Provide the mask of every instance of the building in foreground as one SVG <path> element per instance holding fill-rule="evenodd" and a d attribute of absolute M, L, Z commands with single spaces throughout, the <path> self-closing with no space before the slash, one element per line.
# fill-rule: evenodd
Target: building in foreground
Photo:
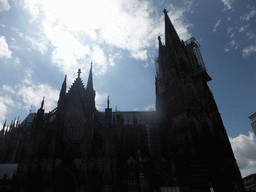
<path fill-rule="evenodd" d="M 207 83 L 211 78 L 206 71 L 199 49 L 199 44 L 194 37 L 184 42 L 180 40 L 165 10 L 165 44 L 159 38 L 159 57 L 156 61 L 156 111 L 142 112 L 127 112 L 113 111 L 109 106 L 109 99 L 105 112 L 99 112 L 95 107 L 95 91 L 93 87 L 92 66 L 91 67 L 86 88 L 83 84 L 79 70 L 78 75 L 70 89 L 66 91 L 66 76 L 61 88 L 57 108 L 48 113 L 43 112 L 44 100 L 42 102 L 41 107 L 36 114 L 31 114 L 20 124 L 13 123 L 8 131 L 2 130 L 0 140 L 0 182 L 2 190 L 23 191 L 63 192 L 68 191 L 80 192 L 85 191 L 105 192 L 112 191 L 128 192 L 193 191 L 211 191 L 220 192 L 243 191 L 243 185 L 240 172 L 214 99 Z"/>
<path fill-rule="evenodd" d="M 251 125 L 255 135 L 256 135 L 256 112 L 252 114 L 249 118 L 251 122 Z"/>
<path fill-rule="evenodd" d="M 243 178 L 243 182 L 245 187 L 245 191 L 250 192 L 256 191 L 256 174 L 252 174 L 250 175 L 249 175 Z"/>

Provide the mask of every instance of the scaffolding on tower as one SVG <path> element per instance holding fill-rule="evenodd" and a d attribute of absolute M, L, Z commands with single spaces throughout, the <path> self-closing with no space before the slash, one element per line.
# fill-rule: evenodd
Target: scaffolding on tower
<path fill-rule="evenodd" d="M 205 65 L 203 59 L 201 55 L 200 48 L 199 50 L 200 45 L 197 40 L 193 37 L 184 42 L 187 49 L 192 69 L 191 70 L 191 75 L 199 77 L 197 76 L 203 77 L 208 81 L 212 80 L 211 79 L 211 78 L 208 74 L 206 70 Z"/>

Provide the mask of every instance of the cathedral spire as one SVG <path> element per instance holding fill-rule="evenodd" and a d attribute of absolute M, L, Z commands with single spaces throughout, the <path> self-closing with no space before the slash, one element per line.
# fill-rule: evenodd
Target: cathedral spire
<path fill-rule="evenodd" d="M 39 109 L 43 109 L 45 96 L 44 96 L 41 104 L 41 108 Z"/>
<path fill-rule="evenodd" d="M 170 19 L 167 13 L 166 9 L 163 10 L 165 11 L 163 11 L 165 15 L 165 39 L 166 45 L 167 47 L 172 45 L 173 44 L 177 45 L 180 44 L 180 39 Z"/>
<path fill-rule="evenodd" d="M 88 79 L 87 86 L 87 90 L 92 89 L 93 91 L 93 84 L 92 71 L 92 63 L 91 61 L 91 66 Z"/>
<path fill-rule="evenodd" d="M 60 97 L 66 94 L 66 82 L 67 76 L 66 74 L 62 85 L 62 86 L 60 94 Z"/>
<path fill-rule="evenodd" d="M 62 101 L 63 101 L 66 94 L 66 82 L 67 76 L 66 74 L 62 85 L 62 87 L 60 92 L 58 104 Z"/>
<path fill-rule="evenodd" d="M 7 119 L 6 119 L 3 126 L 2 130 L 4 133 L 6 125 L 7 121 Z"/>
<path fill-rule="evenodd" d="M 66 93 L 66 82 L 67 76 L 66 74 L 62 85 L 61 92 L 62 92 Z"/>
<path fill-rule="evenodd" d="M 160 57 L 162 50 L 162 45 L 161 38 L 162 37 L 158 36 L 159 46 L 159 57 Z"/>
<path fill-rule="evenodd" d="M 96 95 L 94 90 L 93 88 L 93 84 L 92 69 L 92 63 L 91 61 L 91 65 L 88 79 L 86 91 L 87 102 L 91 104 L 90 105 L 94 108 L 95 108 L 95 95 Z"/>

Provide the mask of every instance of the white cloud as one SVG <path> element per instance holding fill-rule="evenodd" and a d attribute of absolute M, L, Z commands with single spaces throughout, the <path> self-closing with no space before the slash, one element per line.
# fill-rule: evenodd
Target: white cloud
<path fill-rule="evenodd" d="M 231 51 L 227 48 L 224 48 L 225 53 L 226 52 L 227 52 Z"/>
<path fill-rule="evenodd" d="M 248 23 L 247 25 L 241 26 L 239 30 L 239 32 L 244 32 L 247 27 L 248 29 L 249 25 Z"/>
<path fill-rule="evenodd" d="M 109 54 L 108 58 L 109 56 L 109 62 L 110 66 L 114 66 L 115 64 L 114 60 L 117 58 L 121 58 L 121 54 L 120 51 L 114 54 L 115 55 Z"/>
<path fill-rule="evenodd" d="M 239 45 L 238 41 L 237 43 L 233 38 L 229 44 L 228 43 L 229 49 L 230 50 L 231 48 L 238 49 Z M 232 39 L 232 34 L 231 37 Z"/>
<path fill-rule="evenodd" d="M 244 48 L 242 52 L 243 52 L 243 56 L 246 57 L 244 56 L 249 56 L 252 52 L 256 52 L 256 46 L 255 45 L 251 45 L 249 46 L 245 48 Z"/>
<path fill-rule="evenodd" d="M 232 27 L 228 27 L 227 30 L 228 34 L 230 34 L 230 38 L 233 38 L 230 42 L 229 44 L 228 42 L 228 44 L 224 49 L 225 52 L 227 52 L 231 50 L 232 49 L 238 49 L 240 42 L 238 41 L 237 43 L 237 38 L 235 42 L 235 39 L 233 37 L 234 37 L 235 33 L 231 31 L 233 31 L 233 28 Z"/>
<path fill-rule="evenodd" d="M 42 36 L 45 36 L 53 47 L 52 58 L 53 63 L 58 66 L 63 73 L 71 76 L 70 72 L 77 69 L 82 59 L 89 63 L 89 58 L 85 56 L 89 55 L 92 49 L 94 54 L 96 46 L 102 50 L 99 66 L 96 70 L 96 74 L 103 74 L 108 66 L 114 65 L 113 58 L 108 54 L 106 48 L 102 49 L 103 45 L 111 48 L 114 47 L 123 50 L 127 50 L 133 58 L 140 60 L 146 60 L 148 56 L 147 48 L 151 47 L 156 45 L 158 35 L 162 35 L 163 31 L 163 15 L 160 19 L 157 17 L 152 17 L 155 13 L 150 1 L 124 0 L 103 0 L 85 1 L 81 0 L 65 1 L 57 0 L 53 1 L 49 0 L 40 1 L 28 0 L 24 0 L 23 7 L 31 14 L 32 22 L 39 25 L 42 32 Z M 191 36 L 187 29 L 192 25 L 185 22 L 183 14 L 187 9 L 178 9 L 171 4 L 167 7 L 171 19 L 178 33 L 182 38 L 186 39 Z"/>
<path fill-rule="evenodd" d="M 19 29 L 17 28 L 11 27 L 11 30 L 15 32 L 19 37 L 24 37 L 24 33 L 19 31 Z"/>
<path fill-rule="evenodd" d="M 14 94 L 15 92 L 11 86 L 7 85 L 3 85 L 3 91 L 6 91 L 11 93 Z"/>
<path fill-rule="evenodd" d="M 20 58 L 16 57 L 14 63 L 16 64 L 20 64 L 21 61 Z"/>
<path fill-rule="evenodd" d="M 220 18 L 214 26 L 213 32 L 215 32 L 216 31 L 218 26 L 220 25 L 221 20 Z"/>
<path fill-rule="evenodd" d="M 4 36 L 1 36 L 0 39 L 0 58 L 2 57 L 11 58 L 11 56 L 12 52 L 9 50 L 8 45 Z"/>
<path fill-rule="evenodd" d="M 253 18 L 256 13 L 256 10 L 254 5 L 252 9 L 249 13 L 247 13 L 244 15 L 240 17 L 240 19 L 249 21 L 249 19 L 250 21 L 252 17 Z"/>
<path fill-rule="evenodd" d="M 234 10 L 234 8 L 232 6 L 233 0 L 221 0 L 222 3 L 223 1 L 225 8 L 226 11 L 227 9 L 230 10 Z"/>
<path fill-rule="evenodd" d="M 96 68 L 100 69 L 95 73 L 97 75 L 104 74 L 107 68 L 107 60 L 103 50 L 99 45 L 95 45 L 93 48 L 91 59 L 95 65 L 94 70 L 95 68 L 98 69 Z"/>
<path fill-rule="evenodd" d="M 22 48 L 17 45 L 10 45 L 9 48 L 15 50 L 16 51 L 21 49 Z"/>
<path fill-rule="evenodd" d="M 193 27 L 193 24 L 189 23 L 185 21 L 184 13 L 188 11 L 189 11 L 189 7 L 187 8 L 178 9 L 171 4 L 167 7 L 168 14 L 178 34 L 181 39 L 186 40 L 190 38 L 191 36 L 191 35 L 188 30 L 189 27 Z M 163 30 L 163 29 L 162 25 L 160 25 L 160 29 L 158 29 L 158 33 L 159 31 L 162 32 Z M 163 23 L 163 19 L 162 21 L 156 21 L 159 23 Z M 153 38 L 157 39 L 157 35 L 156 37 L 155 34 Z M 162 20 L 164 17 L 165 16 L 162 16 Z M 160 34 L 162 34 L 161 32 Z"/>
<path fill-rule="evenodd" d="M 252 33 L 253 32 L 249 32 L 245 34 L 247 35 L 249 40 L 254 39 L 256 39 L 256 34 Z"/>
<path fill-rule="evenodd" d="M 228 27 L 227 30 L 228 34 L 229 33 L 233 30 L 233 27 Z"/>
<path fill-rule="evenodd" d="M 147 59 L 147 50 L 140 50 L 142 51 L 135 52 L 131 52 L 131 56 L 136 59 L 142 60 L 146 61 Z"/>
<path fill-rule="evenodd" d="M 10 96 L 6 95 L 4 96 L 0 96 L 0 121 L 1 122 L 5 121 L 6 117 L 6 115 L 10 112 L 9 109 L 10 107 L 16 105 L 13 103 L 15 103 L 11 98 Z"/>
<path fill-rule="evenodd" d="M 95 101 L 97 110 L 102 111 L 103 111 L 107 104 L 107 100 L 108 94 L 106 93 L 102 93 L 96 92 L 96 96 Z"/>
<path fill-rule="evenodd" d="M 155 111 L 156 109 L 155 104 L 156 103 L 152 104 L 146 107 L 143 107 L 143 110 L 146 111 Z"/>
<path fill-rule="evenodd" d="M 54 89 L 50 86 L 46 84 L 33 84 L 31 85 L 23 85 L 20 89 L 18 93 L 18 96 L 21 96 L 25 104 L 25 108 L 28 110 L 31 106 L 32 105 L 36 107 L 37 108 L 39 108 L 42 100 L 45 95 L 45 103 L 44 107 L 46 111 L 46 112 L 52 110 L 56 107 L 56 103 L 58 99 L 58 97 L 59 91 Z"/>
<path fill-rule="evenodd" d="M 231 43 L 231 47 L 232 47 L 236 44 L 234 40 L 232 40 Z"/>
<path fill-rule="evenodd" d="M 52 61 L 63 73 L 67 75 L 72 79 L 74 78 L 74 73 L 73 75 L 74 68 L 76 71 L 79 67 L 80 68 L 84 69 L 78 61 L 82 59 L 87 55 L 90 53 L 90 49 L 88 45 L 83 45 L 71 34 L 67 31 L 65 31 L 62 27 L 58 26 L 54 28 L 46 31 L 46 36 L 50 41 L 53 47 L 52 57 Z"/>
<path fill-rule="evenodd" d="M 31 71 L 27 71 L 27 73 L 25 79 L 18 85 L 15 86 L 18 87 L 17 95 L 22 98 L 22 99 L 25 104 L 24 108 L 28 110 L 29 110 L 31 106 L 36 106 L 34 107 L 39 108 L 41 104 L 41 101 L 45 95 L 45 99 L 44 106 L 46 112 L 52 110 L 56 107 L 56 103 L 58 99 L 59 94 L 59 90 L 57 90 L 46 84 L 34 84 L 31 80 Z"/>
<path fill-rule="evenodd" d="M 11 86 L 7 85 L 3 85 L 2 90 L 0 93 L 0 110 L 0 127 L 4 126 L 3 125 L 3 123 L 6 119 L 6 117 L 10 112 L 11 114 L 11 108 L 15 106 L 15 107 L 19 107 L 21 105 L 11 98 L 11 97 L 14 93 L 15 95 L 15 91 Z"/>
<path fill-rule="evenodd" d="M 149 63 L 147 62 L 146 61 L 143 67 L 146 68 L 149 66 Z"/>
<path fill-rule="evenodd" d="M 32 106 L 37 109 L 40 108 L 43 97 L 45 96 L 45 100 L 44 105 L 45 112 L 52 110 L 56 107 L 56 103 L 58 99 L 59 94 L 59 90 L 54 89 L 54 88 L 47 84 L 41 84 L 43 83 L 36 84 L 32 82 L 31 77 L 32 71 L 28 69 L 27 71 L 26 69 L 26 74 L 24 80 L 20 83 L 16 84 L 15 86 L 7 85 L 3 85 L 0 94 L 0 127 L 6 118 L 7 114 L 11 113 L 13 109 L 17 110 L 17 108 L 21 108 L 22 107 L 26 109 L 27 110 L 29 110 Z"/>
<path fill-rule="evenodd" d="M 255 133 L 249 132 L 249 136 L 241 134 L 237 137 L 233 138 L 229 138 L 233 151 L 242 175 L 243 177 L 248 175 L 249 174 L 253 171 L 255 171 L 256 161 L 256 145 L 255 141 L 256 141 L 254 134 Z"/>
<path fill-rule="evenodd" d="M 230 36 L 230 38 L 233 38 L 235 34 L 235 32 L 232 32 L 234 28 L 232 27 L 228 27 L 227 30 L 227 32 Z"/>
<path fill-rule="evenodd" d="M 47 39 L 41 37 L 44 37 L 42 36 L 36 39 L 28 36 L 26 36 L 25 39 L 27 39 L 31 44 L 33 49 L 37 50 L 38 51 L 42 54 L 44 54 L 47 50 L 47 43 L 48 43 Z"/>
<path fill-rule="evenodd" d="M 9 0 L 0 0 L 0 12 L 7 11 L 9 11 L 10 7 L 10 5 L 8 1 Z"/>

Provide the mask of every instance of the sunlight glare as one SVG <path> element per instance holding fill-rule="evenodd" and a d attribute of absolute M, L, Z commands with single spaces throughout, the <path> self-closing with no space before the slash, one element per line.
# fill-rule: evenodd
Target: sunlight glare
<path fill-rule="evenodd" d="M 101 0 L 87 1 L 81 0 L 65 1 L 57 0 L 53 1 L 51 0 L 47 0 L 43 2 L 43 7 L 45 14 L 46 19 L 49 21 L 57 22 L 62 25 L 66 27 L 70 31 L 84 31 L 90 33 L 95 30 L 100 28 L 100 27 L 111 23 L 116 16 L 117 16 L 118 12 L 117 6 L 114 1 L 108 0 Z"/>

